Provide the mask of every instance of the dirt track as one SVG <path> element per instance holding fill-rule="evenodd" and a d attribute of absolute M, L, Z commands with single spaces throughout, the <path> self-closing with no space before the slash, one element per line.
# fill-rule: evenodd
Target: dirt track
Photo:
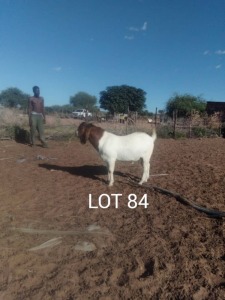
<path fill-rule="evenodd" d="M 137 163 L 116 163 L 115 186 L 109 189 L 106 184 L 106 170 L 103 163 L 91 145 L 82 145 L 77 140 L 70 142 L 49 142 L 50 149 L 35 148 L 9 141 L 0 141 L 0 197 L 1 201 L 0 218 L 1 231 L 0 236 L 0 300 L 49 299 L 100 299 L 104 300 L 131 299 L 225 299 L 225 225 L 223 221 L 212 219 L 190 208 L 179 203 L 173 198 L 144 188 L 132 186 L 132 181 L 136 182 L 141 175 L 141 166 Z M 189 140 L 176 141 L 172 140 L 157 140 L 152 158 L 151 175 L 168 174 L 159 176 L 152 176 L 148 183 L 174 191 L 204 206 L 225 211 L 225 139 L 215 139 Z M 89 193 L 95 206 L 101 194 L 122 194 L 116 209 L 113 201 L 108 209 L 89 209 Z M 132 209 L 128 207 L 128 198 L 129 194 L 135 194 L 139 200 L 146 194 L 149 205 L 146 209 L 142 206 Z"/>

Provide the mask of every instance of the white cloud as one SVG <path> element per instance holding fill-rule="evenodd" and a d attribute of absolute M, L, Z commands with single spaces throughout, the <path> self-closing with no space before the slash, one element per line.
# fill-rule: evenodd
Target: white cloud
<path fill-rule="evenodd" d="M 225 50 L 219 50 L 215 51 L 215 54 L 220 55 L 225 55 Z"/>
<path fill-rule="evenodd" d="M 223 66 L 220 64 L 215 66 L 216 69 L 219 69 Z"/>
<path fill-rule="evenodd" d="M 210 53 L 210 51 L 209 50 L 205 50 L 203 53 L 203 55 L 209 55 Z"/>
<path fill-rule="evenodd" d="M 147 22 L 144 22 L 143 26 L 139 28 L 137 27 L 132 26 L 128 28 L 130 32 L 131 31 L 136 32 L 142 31 L 146 31 L 147 29 Z"/>
<path fill-rule="evenodd" d="M 139 28 L 135 27 L 129 27 L 129 30 L 132 31 L 138 32 L 139 30 Z"/>
<path fill-rule="evenodd" d="M 127 36 L 127 34 L 124 38 L 128 40 L 133 40 L 134 38 L 134 36 Z"/>
<path fill-rule="evenodd" d="M 55 67 L 54 66 L 53 71 L 58 72 L 60 72 L 62 69 L 62 67 L 58 66 L 60 67 Z"/>
<path fill-rule="evenodd" d="M 142 31 L 146 31 L 147 29 L 147 22 L 144 22 L 144 23 L 141 29 Z"/>

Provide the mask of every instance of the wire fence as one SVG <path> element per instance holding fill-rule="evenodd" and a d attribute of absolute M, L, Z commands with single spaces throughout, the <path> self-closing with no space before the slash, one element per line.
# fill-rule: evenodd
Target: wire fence
<path fill-rule="evenodd" d="M 148 116 L 141 116 L 136 113 L 122 114 L 107 117 L 101 117 L 95 116 L 91 119 L 86 120 L 93 122 L 98 126 L 111 132 L 121 135 L 128 134 L 137 131 L 143 131 L 151 134 L 153 128 L 156 126 L 158 138 L 190 138 L 213 137 L 225 137 L 225 124 L 224 115 L 220 113 L 215 113 L 211 115 L 201 115 L 197 112 L 193 111 L 191 115 L 187 117 L 179 118 L 179 111 L 174 111 L 172 119 L 162 113 L 157 113 L 156 109 L 156 113 L 150 117 Z M 27 141 L 29 138 L 29 132 L 28 119 L 27 115 L 21 113 L 17 110 L 3 109 L 5 110 L 0 110 L 0 140 L 9 139 L 23 139 Z M 58 139 L 66 137 L 70 137 L 75 135 L 75 130 L 84 119 L 75 119 L 68 116 L 67 117 L 63 117 L 57 114 L 47 116 L 47 123 L 45 126 L 46 135 L 51 139 Z"/>
<path fill-rule="evenodd" d="M 153 127 L 157 127 L 157 133 L 158 137 L 165 138 L 185 138 L 218 137 L 225 137 L 225 124 L 224 115 L 220 113 L 215 113 L 211 115 L 203 114 L 201 115 L 197 112 L 192 112 L 190 116 L 186 117 L 178 117 L 179 115 L 178 111 L 174 111 L 171 118 L 164 114 L 158 114 L 156 109 L 156 113 L 151 118 L 146 116 L 140 116 L 135 113 L 131 113 L 127 115 L 121 119 L 119 115 L 115 116 L 110 119 L 106 120 L 106 124 L 102 122 L 101 126 L 119 134 L 127 134 L 136 131 L 144 131 L 149 133 Z"/>

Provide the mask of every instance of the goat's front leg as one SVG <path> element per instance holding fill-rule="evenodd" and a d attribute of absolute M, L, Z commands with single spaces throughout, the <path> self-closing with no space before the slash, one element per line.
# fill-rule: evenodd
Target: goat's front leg
<path fill-rule="evenodd" d="M 108 176 L 109 186 L 113 186 L 114 180 L 114 175 L 113 175 L 115 167 L 115 160 L 112 160 L 107 162 L 108 170 Z"/>

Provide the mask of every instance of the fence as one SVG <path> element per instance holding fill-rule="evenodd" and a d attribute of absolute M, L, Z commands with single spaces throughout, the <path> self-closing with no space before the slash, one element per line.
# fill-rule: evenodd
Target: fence
<path fill-rule="evenodd" d="M 137 131 L 142 131 L 150 133 L 156 125 L 158 138 L 179 138 L 212 137 L 222 136 L 225 137 L 225 119 L 218 113 L 208 116 L 207 114 L 201 115 L 194 111 L 189 117 L 183 118 L 178 117 L 178 112 L 174 111 L 173 118 L 170 118 L 162 112 L 158 114 L 157 108 L 155 114 L 151 118 L 147 116 L 141 116 L 136 113 L 131 112 L 121 119 L 120 119 L 119 115 L 108 118 L 93 118 L 92 122 L 109 131 L 121 135 L 128 134 Z M 5 139 L 9 138 L 14 139 L 22 139 L 27 140 L 29 131 L 28 122 L 28 117 L 17 110 L 1 109 L 0 112 L 0 139 Z M 46 135 L 54 139 L 58 139 L 62 137 L 70 138 L 74 136 L 74 128 L 78 126 L 81 120 L 76 119 L 72 119 L 67 116 L 66 118 L 62 118 L 58 115 L 47 116 Z"/>
<path fill-rule="evenodd" d="M 178 115 L 179 115 L 177 111 L 173 111 L 173 118 L 169 118 L 169 117 L 162 113 L 158 113 L 156 108 L 156 112 L 151 118 L 140 116 L 135 113 L 127 115 L 124 122 L 121 122 L 118 116 L 108 119 L 105 125 L 101 124 L 101 126 L 113 132 L 120 134 L 127 134 L 136 131 L 144 131 L 149 133 L 155 125 L 157 128 L 157 133 L 159 137 L 166 138 L 170 137 L 173 138 L 187 138 L 214 137 L 221 136 L 225 137 L 225 123 L 223 117 L 219 112 L 209 116 L 206 114 L 201 115 L 197 112 L 193 111 L 189 117 L 183 118 L 179 118 Z"/>
<path fill-rule="evenodd" d="M 173 137 L 190 137 L 188 138 L 197 137 L 208 137 L 223 136 L 224 132 L 224 125 L 222 115 L 219 113 L 215 113 L 209 116 L 206 113 L 201 115 L 198 112 L 194 111 L 188 117 L 184 118 L 178 118 L 178 111 L 174 111 L 173 113 L 173 117 L 171 121 L 173 129 L 172 130 Z M 168 120 L 167 122 L 167 126 L 169 124 Z"/>

